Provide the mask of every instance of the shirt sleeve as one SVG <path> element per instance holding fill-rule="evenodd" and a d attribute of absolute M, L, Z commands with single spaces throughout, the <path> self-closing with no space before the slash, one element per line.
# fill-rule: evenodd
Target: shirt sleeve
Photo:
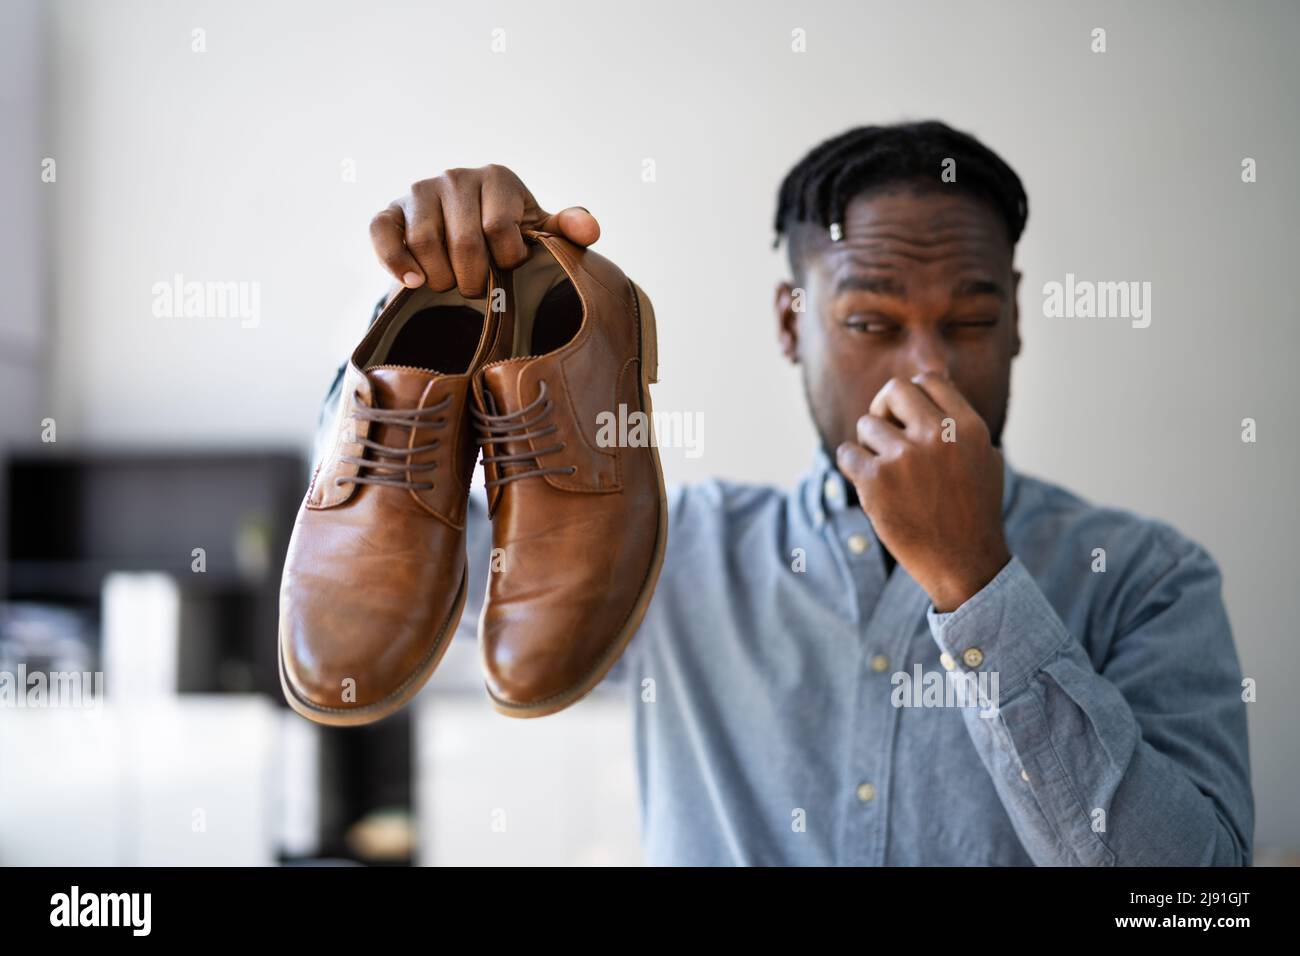
<path fill-rule="evenodd" d="M 1028 854 L 1039 865 L 1250 865 L 1254 818 L 1242 676 L 1222 599 L 1219 569 L 1205 551 L 1189 541 L 1120 622 L 1100 670 L 1067 629 L 1025 566 L 1014 557 L 988 585 L 951 613 L 927 612 L 930 629 L 949 669 L 974 675 L 986 672 L 991 706 L 964 707 L 962 719 Z"/>

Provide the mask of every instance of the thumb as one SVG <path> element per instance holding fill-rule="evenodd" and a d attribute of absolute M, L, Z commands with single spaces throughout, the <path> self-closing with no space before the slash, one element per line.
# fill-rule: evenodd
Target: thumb
<path fill-rule="evenodd" d="M 600 237 L 600 228 L 598 223 L 588 210 L 579 206 L 573 206 L 546 217 L 540 228 L 544 231 L 560 235 L 579 246 L 590 246 Z"/>
<path fill-rule="evenodd" d="M 856 487 L 859 480 L 870 467 L 873 456 L 861 445 L 854 442 L 844 442 L 836 447 L 836 462 L 837 468 L 844 477 Z"/>

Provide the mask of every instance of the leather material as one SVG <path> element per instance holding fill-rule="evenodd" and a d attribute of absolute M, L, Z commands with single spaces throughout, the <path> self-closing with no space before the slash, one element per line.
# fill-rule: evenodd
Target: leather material
<path fill-rule="evenodd" d="M 308 490 L 307 499 L 310 507 L 327 508 L 342 504 L 352 498 L 357 486 L 345 480 L 358 476 L 358 466 L 344 463 L 340 460 L 346 456 L 360 456 L 364 450 L 359 440 L 368 438 L 370 423 L 349 418 L 350 405 L 346 397 L 355 394 L 362 403 L 368 406 L 373 406 L 373 397 L 369 379 L 350 361 L 344 373 L 341 393 L 345 399 L 339 403 L 335 425 L 335 440 L 331 451 L 324 456 L 322 467 L 318 469 Z"/>
<path fill-rule="evenodd" d="M 638 626 L 656 582 L 666 540 L 666 507 L 661 470 L 656 447 L 600 447 L 601 414 L 650 413 L 648 384 L 655 372 L 643 362 L 643 352 L 654 355 L 653 314 L 642 314 L 637 292 L 617 266 L 597 254 L 545 233 L 526 232 L 534 260 L 540 256 L 573 284 L 581 303 L 582 323 L 570 341 L 553 351 L 488 364 L 475 378 L 473 399 L 487 444 L 484 460 L 490 491 L 494 560 L 480 626 L 480 649 L 487 687 L 495 709 L 512 716 L 541 716 L 567 707 L 595 686 L 617 659 Z M 519 324 L 527 326 L 536 303 L 519 302 Z M 526 424 L 514 426 L 515 439 L 501 422 L 512 415 Z"/>
<path fill-rule="evenodd" d="M 486 363 L 509 355 L 510 332 L 485 304 L 426 289 L 401 291 L 391 299 L 355 350 L 345 371 L 333 444 L 321 460 L 298 514 L 286 557 L 280 597 L 281 682 L 289 705 L 312 721 L 340 725 L 371 723 L 397 710 L 421 688 L 450 644 L 464 604 L 467 573 L 464 529 L 469 488 L 478 453 L 475 431 L 466 414 L 471 377 Z M 470 305 L 483 316 L 477 348 L 462 373 L 448 374 L 419 363 L 419 348 L 405 347 L 398 365 L 383 361 L 406 323 L 421 323 L 422 342 L 437 341 L 438 330 L 426 324 L 438 320 L 415 312 L 423 305 Z"/>

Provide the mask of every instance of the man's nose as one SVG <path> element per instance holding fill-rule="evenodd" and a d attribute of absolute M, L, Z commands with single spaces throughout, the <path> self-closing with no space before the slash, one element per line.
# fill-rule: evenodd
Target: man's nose
<path fill-rule="evenodd" d="M 950 377 L 949 358 L 949 348 L 941 336 L 928 334 L 915 334 L 910 338 L 898 376 L 908 379 L 924 373 L 934 373 L 945 378 Z"/>

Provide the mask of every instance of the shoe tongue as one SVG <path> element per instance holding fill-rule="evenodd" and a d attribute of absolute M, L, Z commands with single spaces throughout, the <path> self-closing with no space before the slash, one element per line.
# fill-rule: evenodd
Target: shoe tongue
<path fill-rule="evenodd" d="M 421 407 L 421 398 L 429 384 L 438 377 L 438 373 L 409 367 L 387 366 L 378 366 L 368 369 L 365 373 L 372 386 L 377 407 L 388 409 L 407 409 Z"/>
<path fill-rule="evenodd" d="M 492 400 L 487 410 L 494 415 L 505 415 L 519 412 L 528 402 L 519 398 L 521 372 L 528 363 L 523 360 L 510 360 L 489 366 L 481 372 L 482 387 Z M 514 439 L 495 442 L 484 448 L 485 462 L 488 456 L 498 457 L 529 454 L 529 441 Z M 499 465 L 498 475 L 509 474 L 536 467 L 535 458 L 507 464 Z M 507 426 L 493 432 L 499 437 L 508 438 L 519 431 Z M 495 490 L 500 493 L 513 486 L 508 485 Z"/>
<path fill-rule="evenodd" d="M 524 363 L 508 361 L 490 366 L 483 371 L 483 384 L 494 400 L 497 415 L 515 411 L 527 403 L 520 400 L 519 391 L 520 372 Z"/>
<path fill-rule="evenodd" d="M 377 366 L 366 370 L 365 374 L 372 387 L 374 407 L 387 410 L 423 408 L 434 403 L 428 399 L 421 401 L 430 383 L 439 377 L 439 373 L 410 367 L 386 366 Z M 406 447 L 412 444 L 421 444 L 431 439 L 423 430 L 412 442 L 412 431 L 410 427 L 392 423 L 373 422 L 370 427 L 370 438 L 378 443 L 396 447 Z M 426 418 L 422 424 L 430 424 Z"/>

